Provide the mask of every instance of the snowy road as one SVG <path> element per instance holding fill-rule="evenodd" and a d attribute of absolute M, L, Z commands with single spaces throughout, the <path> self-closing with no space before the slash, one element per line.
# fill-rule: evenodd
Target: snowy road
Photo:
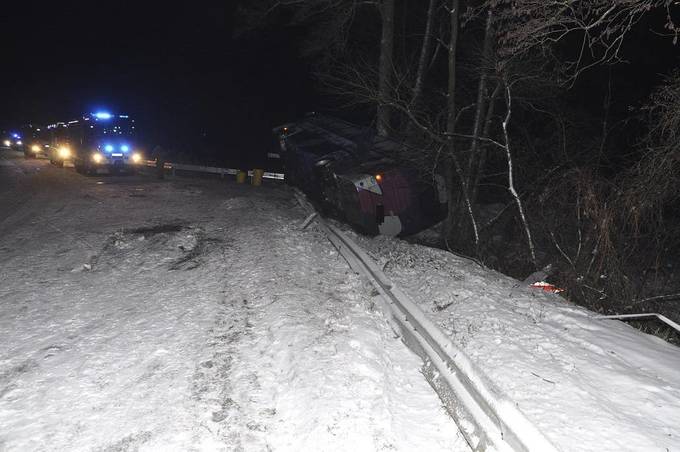
<path fill-rule="evenodd" d="M 285 187 L 249 187 L 222 181 L 200 180 L 157 181 L 143 176 L 85 178 L 68 169 L 56 169 L 43 160 L 25 161 L 15 153 L 0 150 L 0 448 L 6 450 L 466 450 L 466 444 L 419 371 L 419 361 L 393 334 L 374 305 L 372 292 L 350 270 L 318 231 L 297 229 L 304 216 Z"/>

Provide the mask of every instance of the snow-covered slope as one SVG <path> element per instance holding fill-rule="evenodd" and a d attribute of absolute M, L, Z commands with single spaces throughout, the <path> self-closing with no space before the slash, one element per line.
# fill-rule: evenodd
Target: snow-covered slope
<path fill-rule="evenodd" d="M 382 237 L 370 239 L 353 234 L 354 238 L 383 266 L 386 274 L 412 297 L 435 323 L 453 339 L 489 377 L 491 381 L 516 402 L 518 406 L 559 449 L 569 451 L 680 451 L 680 349 L 618 321 L 596 320 L 593 313 L 568 303 L 560 297 L 527 287 L 520 282 L 443 251 Z"/>
<path fill-rule="evenodd" d="M 318 231 L 298 229 L 304 214 L 285 187 L 256 188 L 209 180 L 157 181 L 142 177 L 84 178 L 67 169 L 54 169 L 42 161 L 24 161 L 5 154 L 0 161 L 0 450 L 467 450 L 467 446 L 419 371 L 420 361 L 396 339 L 372 301 L 372 295 Z"/>

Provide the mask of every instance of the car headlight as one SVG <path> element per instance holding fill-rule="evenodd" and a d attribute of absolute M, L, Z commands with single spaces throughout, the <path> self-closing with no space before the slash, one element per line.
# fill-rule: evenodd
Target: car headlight
<path fill-rule="evenodd" d="M 20 146 L 21 145 L 23 144 L 21 140 L 17 140 L 19 141 L 16 141 L 16 145 Z"/>
<path fill-rule="evenodd" d="M 135 163 L 140 163 L 142 159 L 142 158 L 141 154 L 137 153 L 133 153 L 135 154 L 132 154 L 131 158 L 134 164 Z"/>
<path fill-rule="evenodd" d="M 4 140 L 3 143 L 4 146 L 9 147 L 11 146 L 11 141 L 9 140 Z"/>
<path fill-rule="evenodd" d="M 103 157 L 102 154 L 98 153 L 93 153 L 92 156 L 92 160 L 96 163 L 100 163 L 103 161 Z"/>
<path fill-rule="evenodd" d="M 31 150 L 32 152 L 36 152 L 36 153 L 40 151 L 40 146 L 39 146 L 35 144 L 31 146 Z"/>
<path fill-rule="evenodd" d="M 63 159 L 70 157 L 71 153 L 69 148 L 67 147 L 60 147 L 58 150 L 58 156 Z"/>

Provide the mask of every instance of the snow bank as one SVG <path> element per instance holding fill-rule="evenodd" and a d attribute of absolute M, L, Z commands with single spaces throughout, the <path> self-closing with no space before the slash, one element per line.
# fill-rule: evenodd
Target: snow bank
<path fill-rule="evenodd" d="M 531 289 L 517 281 L 446 252 L 384 237 L 370 239 L 354 234 L 354 238 L 383 266 L 386 274 L 410 295 L 437 325 L 451 337 L 502 391 L 506 393 L 552 442 L 564 451 L 680 450 L 680 350 L 655 337 L 646 335 L 621 322 L 596 320 L 593 313 L 568 303 L 558 296 Z"/>

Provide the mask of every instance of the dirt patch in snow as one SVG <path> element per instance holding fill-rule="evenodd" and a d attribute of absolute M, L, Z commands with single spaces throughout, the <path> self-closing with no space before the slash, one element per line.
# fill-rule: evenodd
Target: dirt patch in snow
<path fill-rule="evenodd" d="M 136 234 L 141 234 L 146 236 L 144 237 L 156 234 L 181 232 L 186 226 L 179 224 L 162 224 L 158 225 L 146 226 L 130 229 L 125 232 Z"/>
<path fill-rule="evenodd" d="M 142 271 L 164 267 L 169 271 L 184 270 L 192 270 L 202 265 L 206 257 L 216 250 L 224 248 L 225 239 L 221 238 L 208 236 L 203 229 L 176 223 L 154 225 L 122 230 L 111 234 L 105 242 L 100 253 L 92 257 L 89 264 L 89 270 L 98 271 L 113 269 L 123 270 L 136 268 Z"/>

